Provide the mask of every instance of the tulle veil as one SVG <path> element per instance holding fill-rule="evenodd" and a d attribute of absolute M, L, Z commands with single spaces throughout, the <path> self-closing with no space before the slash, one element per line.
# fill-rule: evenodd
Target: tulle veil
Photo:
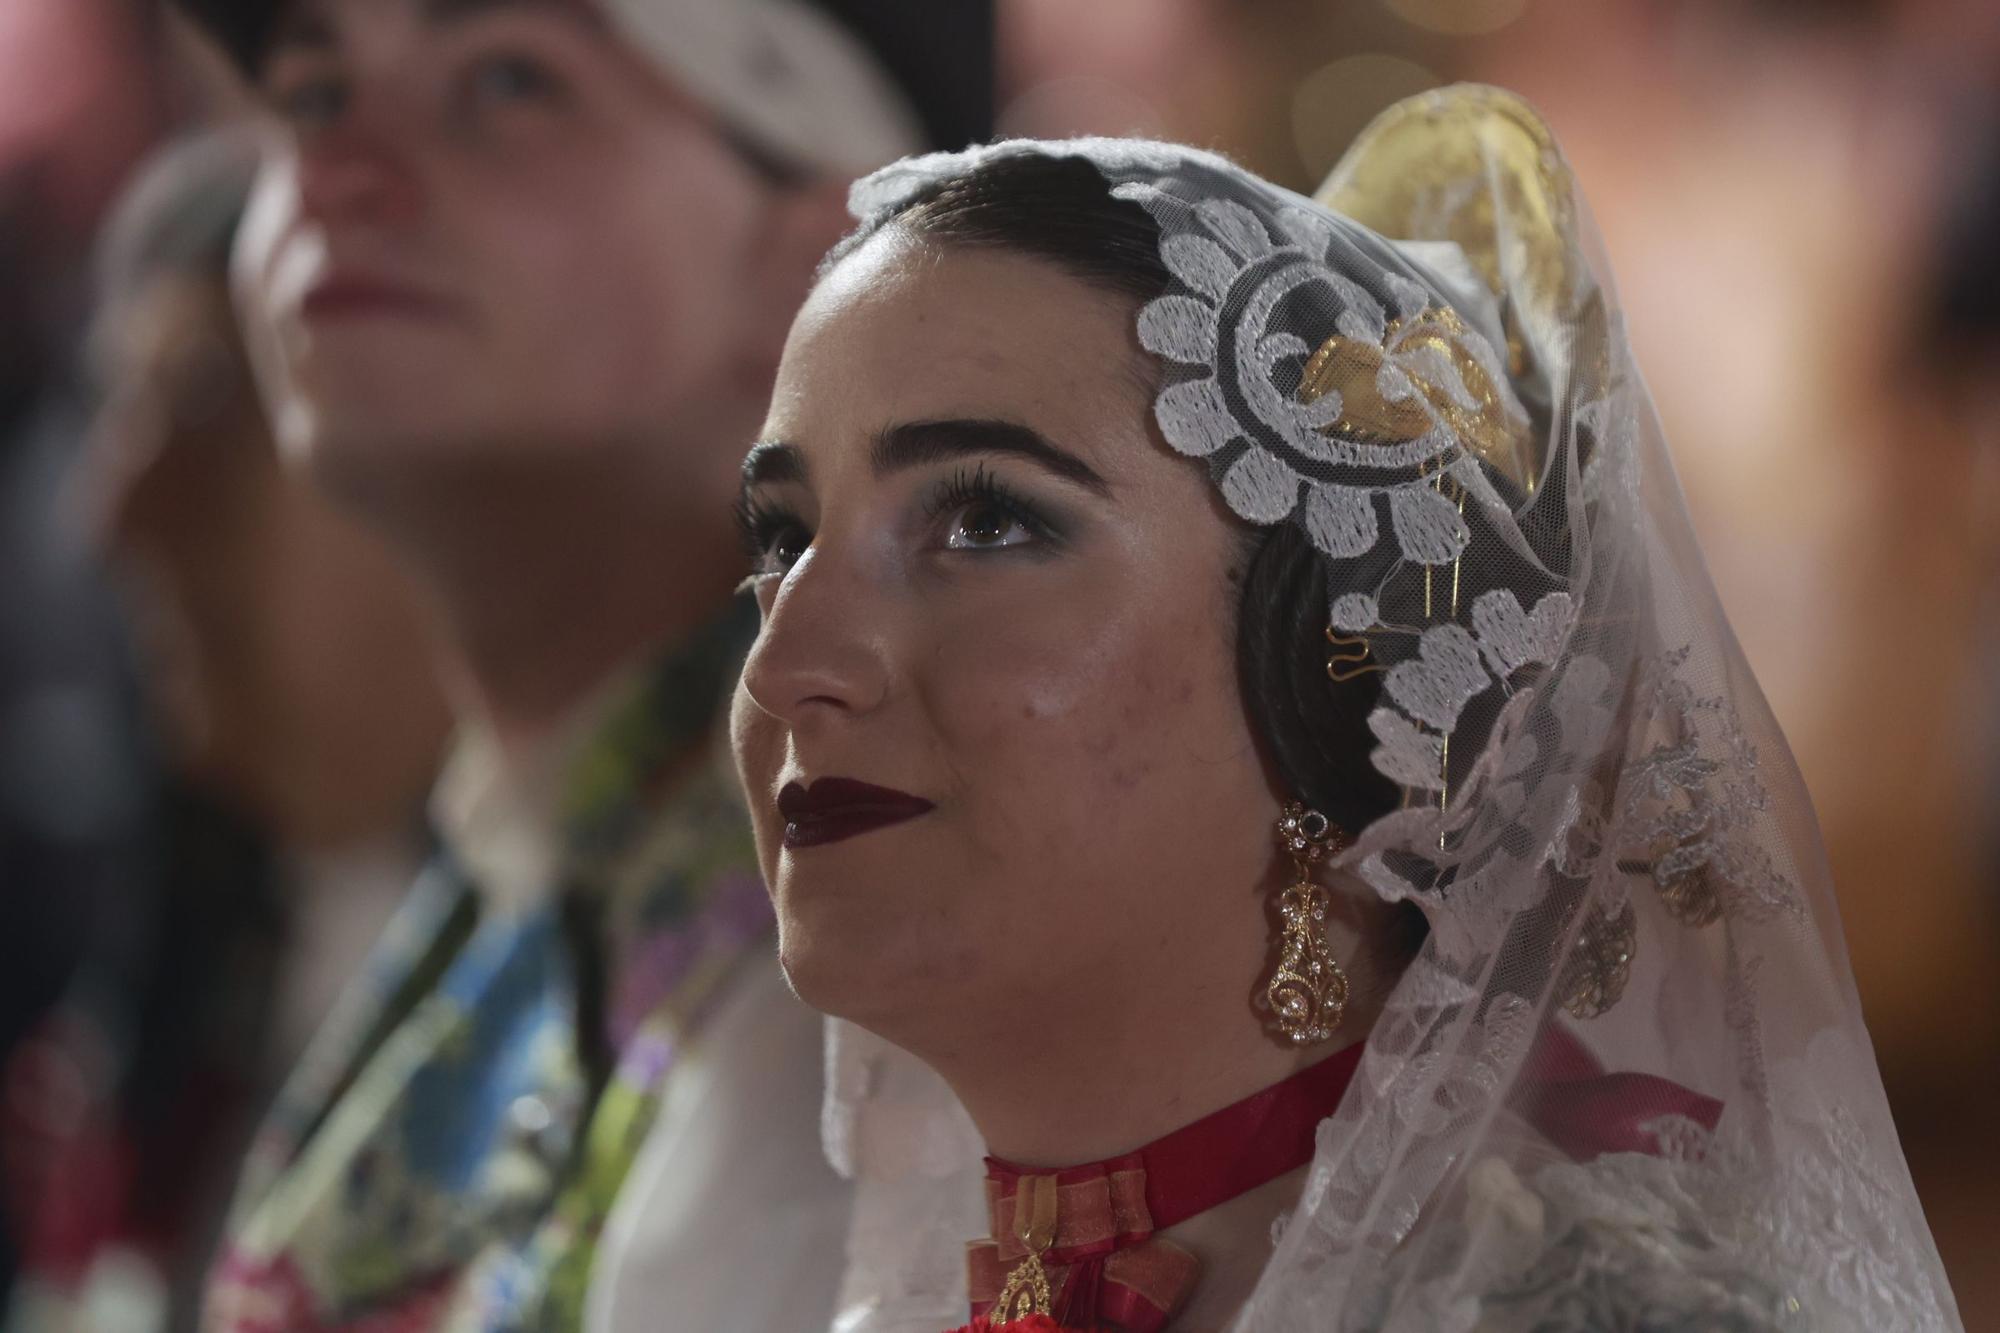
<path fill-rule="evenodd" d="M 1170 445 L 1207 463 L 1233 509 L 1250 522 L 1301 524 L 1328 566 L 1330 634 L 1381 682 L 1374 764 L 1406 791 L 1404 806 L 1363 830 L 1332 868 L 1427 914 L 1431 936 L 1388 1000 L 1347 1101 L 1322 1127 L 1303 1192 L 1236 1327 L 1243 1330 L 1959 1329 L 1959 1320 L 1897 1142 L 1850 974 L 1820 835 L 1799 773 L 1726 621 L 1693 536 L 1665 439 L 1626 340 L 1614 286 L 1571 173 L 1543 120 L 1510 93 L 1463 85 L 1401 101 L 1372 124 L 1310 201 L 1191 148 L 1117 140 L 1019 141 L 902 161 L 856 184 L 852 208 L 864 227 L 994 153 L 1081 156 L 1158 221 L 1174 288 L 1140 312 L 1139 336 L 1168 370 L 1155 414 Z M 934 1075 L 870 1033 L 830 1023 L 826 1146 L 860 1188 L 838 1329 L 930 1333 L 964 1318 L 961 1242 L 982 1233 L 978 1135 Z"/>

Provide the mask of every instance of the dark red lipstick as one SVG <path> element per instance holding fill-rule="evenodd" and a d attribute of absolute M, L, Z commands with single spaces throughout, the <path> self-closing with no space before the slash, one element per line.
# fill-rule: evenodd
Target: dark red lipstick
<path fill-rule="evenodd" d="M 786 848 L 800 848 L 836 842 L 924 815 L 935 807 L 932 802 L 910 794 L 846 778 L 822 778 L 807 786 L 794 782 L 785 784 L 778 796 L 778 810 L 786 822 L 782 841 Z"/>

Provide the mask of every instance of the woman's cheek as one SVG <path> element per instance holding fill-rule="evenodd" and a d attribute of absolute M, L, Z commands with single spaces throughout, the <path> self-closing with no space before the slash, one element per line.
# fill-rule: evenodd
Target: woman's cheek
<path fill-rule="evenodd" d="M 1095 816 L 1105 801 L 1139 789 L 1159 766 L 1161 744 L 1173 728 L 1160 724 L 1194 696 L 1194 680 L 1187 656 L 1149 642 L 1129 623 L 1100 613 L 1040 617 L 1029 630 L 1002 633 L 975 627 L 951 639 L 951 648 L 937 659 L 932 711 L 956 772 L 987 793 L 986 810 L 997 819 L 1007 813 L 1005 837 L 1034 837 Z"/>
<path fill-rule="evenodd" d="M 989 755 L 995 745 L 1005 750 L 1048 745 L 1051 730 L 1057 734 L 1087 720 L 1105 701 L 1106 653 L 1100 626 L 1090 624 L 1087 617 L 1022 607 L 973 617 L 944 640 L 944 648 L 933 659 L 937 671 L 932 680 L 940 731 L 959 734 Z"/>

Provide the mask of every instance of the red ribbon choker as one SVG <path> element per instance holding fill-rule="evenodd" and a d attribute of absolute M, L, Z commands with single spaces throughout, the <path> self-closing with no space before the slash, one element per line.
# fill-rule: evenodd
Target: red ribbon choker
<path fill-rule="evenodd" d="M 1030 1308 L 1048 1309 L 1061 1329 L 1159 1333 L 1199 1276 L 1199 1263 L 1190 1253 L 1156 1234 L 1284 1175 L 1312 1160 L 1318 1124 L 1337 1111 L 1365 1047 L 1360 1042 L 1284 1081 L 1188 1125 L 1130 1154 L 1063 1170 L 1039 1170 L 988 1157 L 986 1187 L 993 1237 L 967 1247 L 974 1327 L 1052 1328 L 1045 1320 L 1005 1323 Z M 1650 1124 L 1661 1116 L 1682 1116 L 1713 1131 L 1723 1104 L 1663 1078 L 1639 1073 L 1610 1073 L 1574 1035 L 1553 1022 L 1543 1030 L 1508 1100 L 1511 1108 L 1568 1157 L 1585 1162 L 1607 1152 L 1657 1152 Z"/>
<path fill-rule="evenodd" d="M 1109 1328 L 1135 1333 L 1158 1333 L 1192 1285 L 1200 1267 L 1192 1254 L 1154 1235 L 1308 1164 L 1313 1155 L 1318 1124 L 1336 1111 L 1365 1049 L 1357 1043 L 1279 1083 L 1122 1156 L 1049 1172 L 988 1157 L 986 1185 L 994 1238 L 968 1246 L 969 1289 L 975 1318 L 989 1316 L 1006 1286 L 1033 1261 L 1046 1281 L 1054 1317 L 1065 1328 Z"/>

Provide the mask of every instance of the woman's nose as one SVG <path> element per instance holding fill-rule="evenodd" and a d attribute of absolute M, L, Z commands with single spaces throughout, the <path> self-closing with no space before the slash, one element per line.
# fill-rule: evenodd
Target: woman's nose
<path fill-rule="evenodd" d="M 759 708 L 784 722 L 797 732 L 866 714 L 883 703 L 891 687 L 889 628 L 882 594 L 853 564 L 811 548 L 785 576 L 771 601 L 743 671 L 744 690 Z"/>
<path fill-rule="evenodd" d="M 299 137 L 297 144 L 297 184 L 300 210 L 305 217 L 323 223 L 395 223 L 416 216 L 421 200 L 419 182 L 406 142 L 410 127 L 405 123 L 400 141 L 394 127 L 396 118 L 382 100 L 364 92 L 356 95 L 334 122 Z"/>

